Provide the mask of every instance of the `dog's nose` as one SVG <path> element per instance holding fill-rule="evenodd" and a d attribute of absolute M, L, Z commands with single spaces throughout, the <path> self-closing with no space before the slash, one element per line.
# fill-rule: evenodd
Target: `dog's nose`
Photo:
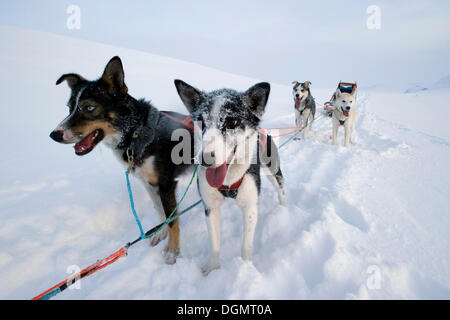
<path fill-rule="evenodd" d="M 64 131 L 60 130 L 55 130 L 50 133 L 50 139 L 51 137 L 54 141 L 58 142 L 62 142 L 63 140 Z"/>
<path fill-rule="evenodd" d="M 351 108 L 350 106 L 347 106 L 346 109 L 347 110 L 349 111 Z"/>
<path fill-rule="evenodd" d="M 297 99 L 299 96 L 298 92 L 296 95 Z"/>

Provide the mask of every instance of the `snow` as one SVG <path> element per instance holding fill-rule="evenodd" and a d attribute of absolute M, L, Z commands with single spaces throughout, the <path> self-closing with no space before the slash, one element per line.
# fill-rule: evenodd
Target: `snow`
<path fill-rule="evenodd" d="M 315 123 L 310 139 L 291 143 L 281 151 L 282 169 L 286 179 L 287 207 L 278 206 L 275 189 L 263 178 L 259 217 L 255 239 L 253 264 L 244 261 L 239 257 L 242 235 L 242 215 L 234 202 L 226 202 L 222 209 L 222 267 L 203 278 L 200 269 L 209 254 L 207 230 L 202 207 L 197 207 L 181 219 L 181 256 L 175 265 L 166 265 L 161 254 L 165 242 L 152 249 L 145 240 L 130 249 L 128 256 L 82 281 L 79 288 L 62 292 L 55 299 L 244 299 L 369 299 L 450 298 L 450 193 L 447 189 L 450 181 L 450 130 L 448 124 L 450 90 L 440 89 L 409 94 L 363 90 L 359 92 L 357 107 L 356 144 L 347 149 L 342 146 L 343 134 L 340 130 L 340 146 L 330 145 L 331 123 L 328 118 Z M 55 143 L 47 135 L 66 116 L 69 91 L 66 85 L 54 86 L 55 81 L 62 73 L 77 72 L 90 79 L 100 76 L 107 61 L 118 54 L 124 62 L 126 82 L 133 96 L 149 98 L 158 108 L 186 112 L 173 86 L 173 79 L 179 78 L 201 89 L 210 90 L 225 87 L 244 90 L 259 81 L 169 58 L 65 37 L 7 27 L 0 27 L 2 43 L 0 80 L 2 96 L 0 135 L 2 150 L 0 192 L 0 299 L 29 299 L 69 276 L 70 266 L 85 267 L 107 256 L 138 236 L 138 229 L 130 210 L 123 170 L 109 149 L 101 145 L 86 157 L 75 157 L 72 147 Z M 262 127 L 293 126 L 294 111 L 290 85 L 273 85 Z M 146 191 L 135 178 L 131 180 L 136 207 L 146 229 L 157 224 L 157 217 Z M 312 93 L 318 103 L 326 102 L 333 92 L 331 88 L 319 89 L 312 86 Z M 182 208 L 198 200 L 197 192 L 194 187 L 188 194 Z M 178 199 L 189 181 L 188 175 L 181 180 Z"/>
<path fill-rule="evenodd" d="M 433 88 L 439 89 L 444 88 L 450 88 L 450 74 L 440 79 L 435 83 L 434 82 Z"/>

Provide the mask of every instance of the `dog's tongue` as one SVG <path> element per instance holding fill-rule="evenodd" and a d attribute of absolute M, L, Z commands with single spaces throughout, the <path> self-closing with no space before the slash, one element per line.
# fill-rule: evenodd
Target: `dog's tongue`
<path fill-rule="evenodd" d="M 226 162 L 221 165 L 221 166 L 213 168 L 207 168 L 206 171 L 206 178 L 209 185 L 214 188 L 218 188 L 222 186 L 226 176 L 227 172 L 227 166 Z"/>
<path fill-rule="evenodd" d="M 343 111 L 344 116 L 347 117 L 349 116 L 349 112 L 347 111 Z"/>
<path fill-rule="evenodd" d="M 95 139 L 95 131 L 93 132 L 82 140 L 75 144 L 74 148 L 77 153 L 80 153 L 90 148 L 92 145 Z"/>
<path fill-rule="evenodd" d="M 299 107 L 301 103 L 302 99 L 301 98 L 297 98 L 295 105 L 297 107 Z"/>

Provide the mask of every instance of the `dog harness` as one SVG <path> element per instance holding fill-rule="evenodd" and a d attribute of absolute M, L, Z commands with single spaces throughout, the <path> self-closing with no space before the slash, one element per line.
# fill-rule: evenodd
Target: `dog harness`
<path fill-rule="evenodd" d="M 248 171 L 246 171 L 242 177 L 237 181 L 230 186 L 228 186 L 222 185 L 222 186 L 218 188 L 218 190 L 223 196 L 231 198 L 235 198 L 237 195 L 237 191 L 241 184 L 243 180 L 245 175 Z M 262 151 L 262 153 L 265 153 L 268 139 L 266 134 L 264 133 L 263 129 L 258 129 L 259 133 L 258 137 L 258 141 Z M 259 149 L 258 152 L 259 154 Z"/>
<path fill-rule="evenodd" d="M 187 116 L 182 120 L 164 112 L 160 111 L 159 113 L 170 119 L 183 125 L 189 129 L 189 130 L 194 131 L 194 126 L 192 122 L 192 118 L 189 116 Z"/>
<path fill-rule="evenodd" d="M 217 189 L 224 197 L 232 198 L 236 198 L 237 194 L 237 191 L 241 184 L 244 178 L 245 174 L 244 172 L 244 175 L 237 181 L 230 186 L 227 186 L 223 185 Z"/>

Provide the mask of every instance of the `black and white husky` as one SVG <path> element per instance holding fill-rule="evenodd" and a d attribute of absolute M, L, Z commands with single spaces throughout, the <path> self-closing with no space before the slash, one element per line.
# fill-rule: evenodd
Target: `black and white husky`
<path fill-rule="evenodd" d="M 311 94 L 310 89 L 311 82 L 307 81 L 303 83 L 299 83 L 298 81 L 293 81 L 293 96 L 295 103 L 295 122 L 297 127 L 305 127 L 303 130 L 303 137 L 306 138 L 307 137 L 308 125 L 314 120 L 316 108 L 315 101 Z"/>
<path fill-rule="evenodd" d="M 175 85 L 183 103 L 191 114 L 194 122 L 195 151 L 199 158 L 198 185 L 199 191 L 205 206 L 205 211 L 211 244 L 211 253 L 208 264 L 203 268 L 204 275 L 220 267 L 220 206 L 225 198 L 234 198 L 244 214 L 244 233 L 242 251 L 242 259 L 251 261 L 254 234 L 257 221 L 258 205 L 258 198 L 261 184 L 260 171 L 261 166 L 266 169 L 269 180 L 276 186 L 280 203 L 285 205 L 285 196 L 283 188 L 283 178 L 280 168 L 277 148 L 270 136 L 265 136 L 259 133 L 258 127 L 269 96 L 270 88 L 269 83 L 258 83 L 243 93 L 228 89 L 217 90 L 209 93 L 202 92 L 180 80 L 175 80 Z"/>
<path fill-rule="evenodd" d="M 172 140 L 172 133 L 177 130 L 182 129 L 187 132 L 187 136 L 193 146 L 193 135 L 192 130 L 186 130 L 188 117 L 174 112 L 161 112 L 148 102 L 143 100 L 137 100 L 128 94 L 128 90 L 124 80 L 124 73 L 122 63 L 119 57 L 113 57 L 105 68 L 103 74 L 98 80 L 90 81 L 75 73 L 64 74 L 57 80 L 56 85 L 66 81 L 71 90 L 68 106 L 69 115 L 64 119 L 50 135 L 53 140 L 66 144 L 74 144 L 75 153 L 80 156 L 88 154 L 102 141 L 111 148 L 125 167 L 132 163 L 132 174 L 136 176 L 142 180 L 158 212 L 161 222 L 173 211 L 177 203 L 175 193 L 178 177 L 185 172 L 193 165 L 193 147 L 186 161 L 176 165 L 172 158 L 171 151 L 179 142 Z M 150 240 L 151 245 L 155 246 L 169 234 L 169 240 L 165 252 L 165 263 L 174 263 L 179 253 L 179 224 L 177 218 Z"/>

